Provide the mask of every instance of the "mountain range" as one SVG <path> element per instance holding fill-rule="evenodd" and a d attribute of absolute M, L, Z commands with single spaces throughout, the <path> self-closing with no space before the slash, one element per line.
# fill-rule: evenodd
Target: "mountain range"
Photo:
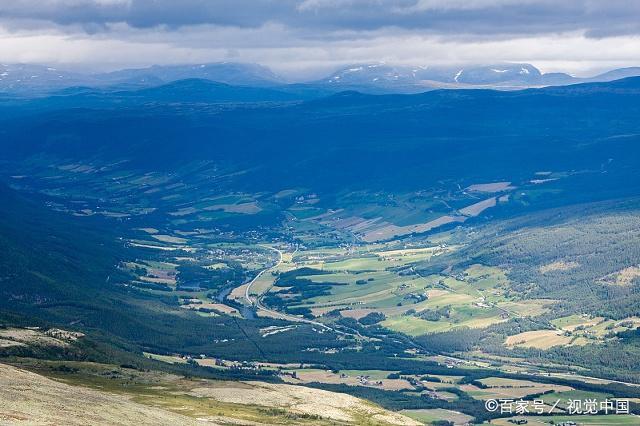
<path fill-rule="evenodd" d="M 632 76 L 640 75 L 640 67 L 617 69 L 588 78 L 582 78 L 563 73 L 543 73 L 537 68 L 527 63 L 508 63 L 474 66 L 440 66 L 428 67 L 396 66 L 380 64 L 366 64 L 343 68 L 320 82 L 336 86 L 370 86 L 384 88 L 391 90 L 403 86 L 407 91 L 424 90 L 431 88 L 470 88 L 479 87 L 501 89 L 513 89 L 557 85 L 565 85 L 588 82 L 605 82 Z"/>
<path fill-rule="evenodd" d="M 284 84 L 284 80 L 265 67 L 259 65 L 222 62 L 218 63 L 177 66 L 155 66 L 139 69 L 126 69 L 112 72 L 91 74 L 66 71 L 47 66 L 23 64 L 0 64 L 0 91 L 12 93 L 50 92 L 66 88 L 82 86 L 87 87 L 108 87 L 116 90 L 120 89 L 152 87 L 175 81 L 193 78 L 204 79 L 229 84 L 255 86 L 271 86 Z"/>
<path fill-rule="evenodd" d="M 185 79 L 203 79 L 238 86 L 269 87 L 296 93 L 317 94 L 324 95 L 346 90 L 356 90 L 368 93 L 417 93 L 440 88 L 487 88 L 507 90 L 557 85 L 565 85 L 589 82 L 603 82 L 640 75 L 640 67 L 619 68 L 588 78 L 577 77 L 564 73 L 543 73 L 533 65 L 522 63 L 505 63 L 470 66 L 399 66 L 383 63 L 374 63 L 350 65 L 336 71 L 327 77 L 312 81 L 292 84 L 266 67 L 255 64 L 222 62 L 209 64 L 156 66 L 146 68 L 122 70 L 104 73 L 88 73 L 70 72 L 47 66 L 20 64 L 0 64 L 0 93 L 25 95 L 53 93 L 62 89 L 84 87 L 118 90 L 153 87 Z"/>

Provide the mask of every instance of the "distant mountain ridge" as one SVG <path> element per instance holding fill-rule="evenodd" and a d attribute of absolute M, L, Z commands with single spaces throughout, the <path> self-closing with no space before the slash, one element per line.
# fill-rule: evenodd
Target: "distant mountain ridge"
<path fill-rule="evenodd" d="M 190 102 L 274 102 L 294 100 L 298 99 L 295 95 L 265 87 L 235 86 L 210 80 L 198 78 L 190 78 L 173 81 L 163 85 L 145 88 L 129 92 L 118 92 L 113 95 L 157 101 Z"/>
<path fill-rule="evenodd" d="M 501 89 L 516 89 L 557 85 L 565 85 L 592 82 L 606 82 L 628 77 L 640 76 L 640 67 L 635 67 L 616 69 L 588 78 L 582 78 L 563 73 L 543 73 L 533 65 L 525 63 L 507 63 L 477 66 L 436 66 L 432 67 L 424 66 L 396 66 L 379 63 L 377 64 L 362 64 L 348 66 L 317 82 L 329 86 L 345 86 L 350 88 L 365 87 L 385 88 L 390 90 L 397 88 L 412 92 L 421 91 L 438 88 L 470 88 L 483 87 Z"/>
<path fill-rule="evenodd" d="M 407 83 L 416 84 L 426 81 L 455 84 L 487 84 L 511 81 L 529 82 L 536 81 L 540 78 L 541 74 L 538 69 L 528 64 L 506 64 L 479 66 L 466 68 L 462 67 L 396 66 L 381 64 L 365 64 L 353 66 L 337 71 L 325 80 L 328 83 L 338 84 L 342 83 L 361 84 Z"/>
<path fill-rule="evenodd" d="M 187 80 L 156 88 L 123 92 L 84 94 L 0 103 L 3 130 L 0 160 L 49 153 L 66 159 L 102 157 L 109 164 L 128 158 L 140 158 L 140 168 L 152 165 L 176 168 L 197 158 L 232 165 L 243 173 L 234 177 L 239 188 L 251 187 L 253 191 L 280 190 L 283 182 L 295 187 L 313 187 L 319 194 L 323 188 L 358 186 L 366 175 L 370 186 L 390 187 L 423 185 L 426 180 L 455 179 L 459 170 L 465 170 L 467 178 L 488 182 L 508 176 L 512 179 L 523 174 L 523 167 L 515 158 L 529 158 L 527 176 L 541 170 L 597 170 L 611 158 L 616 158 L 616 172 L 627 173 L 622 163 L 633 161 L 638 149 L 626 135 L 639 135 L 637 119 L 640 76 L 606 83 L 593 83 L 517 91 L 467 90 L 438 90 L 415 95 L 393 95 L 377 96 L 353 92 L 346 92 L 304 102 L 289 102 L 255 108 L 250 105 L 229 108 L 207 107 L 199 103 L 218 103 L 221 96 L 255 96 L 244 92 L 230 92 L 234 87 L 198 80 Z M 277 90 L 261 89 L 258 95 L 281 96 Z M 386 151 L 387 135 L 393 135 L 393 147 Z M 546 129 L 543 138 L 533 129 Z M 626 150 L 613 152 L 623 143 Z M 594 145 L 584 144 L 584 140 L 594 140 Z M 613 170 L 606 175 L 613 180 Z M 129 125 L 143 122 L 145 126 Z"/>
<path fill-rule="evenodd" d="M 99 80 L 119 83 L 125 81 L 143 83 L 155 80 L 161 83 L 167 83 L 187 79 L 204 79 L 232 85 L 242 85 L 265 86 L 277 84 L 282 84 L 286 81 L 266 67 L 261 65 L 226 62 L 217 63 L 190 65 L 183 65 L 163 66 L 155 65 L 149 68 L 137 69 L 127 69 L 96 75 Z"/>
<path fill-rule="evenodd" d="M 275 88 L 293 93 L 317 94 L 322 95 L 347 90 L 356 90 L 368 93 L 414 93 L 443 88 L 487 88 L 507 90 L 558 85 L 567 85 L 588 82 L 604 82 L 640 75 L 640 67 L 619 68 L 586 79 L 563 73 L 543 73 L 533 65 L 525 63 L 504 63 L 469 66 L 412 66 L 375 63 L 349 65 L 322 79 L 299 84 L 288 84 L 285 78 L 277 75 L 267 67 L 258 64 L 225 62 L 203 64 L 155 66 L 146 68 L 126 69 L 105 73 L 89 74 L 65 71 L 54 67 L 23 64 L 0 64 L 0 94 L 36 95 L 50 93 L 76 87 L 121 90 L 155 87 L 181 80 L 196 79 L 208 80 L 235 86 L 247 86 L 263 88 Z"/>
<path fill-rule="evenodd" d="M 262 87 L 276 86 L 285 84 L 284 78 L 278 76 L 268 68 L 257 64 L 250 64 L 226 62 L 191 65 L 161 66 L 155 65 L 149 68 L 133 69 L 126 69 L 107 73 L 87 74 L 69 72 L 46 66 L 22 64 L 0 64 L 0 92 L 24 94 L 35 93 L 46 93 L 74 87 L 80 87 L 126 89 L 142 88 L 159 86 L 176 81 L 190 79 L 203 79 L 231 85 Z"/>

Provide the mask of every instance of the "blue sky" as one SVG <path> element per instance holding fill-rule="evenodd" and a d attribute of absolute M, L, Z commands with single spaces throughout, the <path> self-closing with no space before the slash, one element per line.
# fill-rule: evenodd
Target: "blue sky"
<path fill-rule="evenodd" d="M 86 69 L 113 69 L 163 63 L 190 63 L 224 61 L 260 62 L 294 79 L 320 75 L 343 64 L 380 61 L 415 65 L 511 62 L 530 62 L 546 71 L 564 71 L 583 75 L 615 67 L 640 65 L 640 1 L 629 0 L 263 0 L 13 0 L 0 2 L 0 61 L 55 64 Z"/>

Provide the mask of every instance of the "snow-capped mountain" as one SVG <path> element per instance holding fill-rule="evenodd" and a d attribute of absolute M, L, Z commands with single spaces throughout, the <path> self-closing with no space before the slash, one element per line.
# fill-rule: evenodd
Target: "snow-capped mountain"
<path fill-rule="evenodd" d="M 19 64 L 0 64 L 0 91 L 5 92 L 13 92 L 25 90 L 51 89 L 55 89 L 67 87 L 83 83 L 87 81 L 87 76 L 80 74 L 62 71 L 55 68 L 37 65 Z"/>
<path fill-rule="evenodd" d="M 341 85 L 419 85 L 428 86 L 437 83 L 468 85 L 484 85 L 514 83 L 521 85 L 533 85 L 540 84 L 542 74 L 537 68 L 529 64 L 506 64 L 463 67 L 397 66 L 382 64 L 361 64 L 347 67 L 336 72 L 322 81 L 328 84 Z"/>
<path fill-rule="evenodd" d="M 566 85 L 585 82 L 603 82 L 628 77 L 640 75 L 640 67 L 619 69 L 588 78 L 578 78 L 565 73 L 543 73 L 533 65 L 524 63 L 506 63 L 488 65 L 466 66 L 397 66 L 382 63 L 351 65 L 337 71 L 328 77 L 316 83 L 337 88 L 385 91 L 412 92 L 423 91 L 436 88 L 475 88 L 482 87 L 498 89 L 515 89 L 555 85 Z"/>
<path fill-rule="evenodd" d="M 456 83 L 473 85 L 511 83 L 535 84 L 539 81 L 542 74 L 536 67 L 528 64 L 508 64 L 504 65 L 493 65 L 476 67 L 462 68 L 456 73 L 453 79 Z"/>
<path fill-rule="evenodd" d="M 355 65 L 339 70 L 322 81 L 331 84 L 357 85 L 368 84 L 379 85 L 392 84 L 413 84 L 421 79 L 419 76 L 422 69 L 418 67 L 414 69 L 408 67 L 387 65 L 383 63 L 377 64 L 365 64 Z"/>
<path fill-rule="evenodd" d="M 566 85 L 587 82 L 604 82 L 634 76 L 640 76 L 640 67 L 615 69 L 593 77 L 579 78 L 563 73 L 542 73 L 535 66 L 525 63 L 505 63 L 469 66 L 414 66 L 373 63 L 349 65 L 320 80 L 288 86 L 284 79 L 263 65 L 226 62 L 189 65 L 152 66 L 147 68 L 121 70 L 107 73 L 89 74 L 64 71 L 53 67 L 19 64 L 0 65 L 0 94 L 21 95 L 46 94 L 69 88 L 95 88 L 105 90 L 135 89 L 160 86 L 176 81 L 190 79 L 203 79 L 236 86 L 269 87 L 310 97 L 321 96 L 345 90 L 355 90 L 370 93 L 414 93 L 443 88 L 483 88 L 511 90 L 533 87 Z"/>

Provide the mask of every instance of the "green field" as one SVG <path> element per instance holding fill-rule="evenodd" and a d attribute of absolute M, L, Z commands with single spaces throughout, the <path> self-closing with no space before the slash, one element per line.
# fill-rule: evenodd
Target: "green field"
<path fill-rule="evenodd" d="M 528 421 L 527 426 L 544 426 L 561 424 L 565 422 L 573 422 L 578 425 L 593 426 L 635 426 L 640 424 L 640 417 L 633 415 L 591 415 L 593 416 L 585 415 L 559 416 L 552 416 L 537 417 L 531 416 L 521 416 L 511 418 L 513 419 L 524 419 Z M 492 420 L 491 424 L 503 426 L 513 426 L 513 423 L 508 422 L 508 419 L 500 419 L 496 420 Z"/>
<path fill-rule="evenodd" d="M 442 409 L 421 409 L 417 410 L 402 410 L 401 413 L 427 425 L 431 424 L 432 422 L 444 420 L 454 422 L 455 425 L 461 425 L 473 420 L 473 417 L 454 411 Z"/>
<path fill-rule="evenodd" d="M 459 328 L 484 328 L 517 317 L 539 315 L 546 312 L 549 301 L 539 300 L 524 302 L 507 295 L 510 284 L 504 269 L 475 263 L 458 272 L 422 276 L 415 273 L 405 273 L 408 269 L 445 253 L 455 253 L 456 245 L 447 247 L 428 245 L 404 247 L 386 243 L 382 244 L 369 244 L 347 251 L 334 248 L 318 249 L 297 252 L 291 267 L 308 267 L 323 271 L 323 274 L 300 275 L 300 279 L 309 280 L 313 283 L 330 286 L 325 294 L 303 298 L 302 303 L 290 307 L 313 308 L 317 316 L 330 309 L 347 309 L 354 312 L 345 311 L 344 316 L 359 318 L 370 312 L 378 312 L 386 315 L 382 326 L 413 336 L 429 333 L 445 332 Z"/>

